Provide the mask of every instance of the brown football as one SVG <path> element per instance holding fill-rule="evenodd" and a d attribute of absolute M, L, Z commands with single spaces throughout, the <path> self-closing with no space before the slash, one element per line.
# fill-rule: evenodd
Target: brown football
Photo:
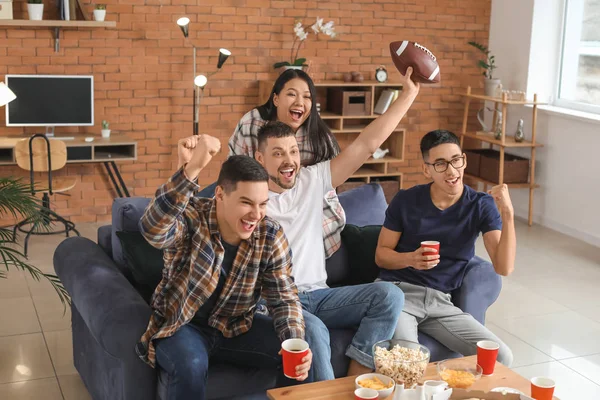
<path fill-rule="evenodd" d="M 413 72 L 411 78 L 414 82 L 427 83 L 439 83 L 441 78 L 439 66 L 433 53 L 423 46 L 415 42 L 409 41 L 398 41 L 390 43 L 390 50 L 392 59 L 397 69 L 404 75 L 409 66 L 413 67 Z"/>

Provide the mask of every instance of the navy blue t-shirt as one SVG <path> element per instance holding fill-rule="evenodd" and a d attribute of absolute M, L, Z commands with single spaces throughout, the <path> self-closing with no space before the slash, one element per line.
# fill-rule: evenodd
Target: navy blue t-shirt
<path fill-rule="evenodd" d="M 418 249 L 422 241 L 440 241 L 440 263 L 430 270 L 419 270 L 409 267 L 399 270 L 381 269 L 379 278 L 386 281 L 401 281 L 431 288 L 448 293 L 459 287 L 462 283 L 467 263 L 474 256 L 476 240 L 480 232 L 484 234 L 493 230 L 501 230 L 502 224 L 499 212 L 492 197 L 486 193 L 478 192 L 466 185 L 459 201 L 445 210 L 440 210 L 433 204 L 430 193 L 431 184 L 417 186 L 398 192 L 387 209 L 384 227 L 395 232 L 401 232 L 401 236 L 395 250 L 399 252 L 412 252 Z"/>

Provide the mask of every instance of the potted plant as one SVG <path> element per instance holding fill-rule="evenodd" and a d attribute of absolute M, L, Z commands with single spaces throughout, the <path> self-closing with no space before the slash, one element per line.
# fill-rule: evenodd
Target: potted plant
<path fill-rule="evenodd" d="M 44 5 L 42 1 L 43 0 L 27 0 L 27 6 L 29 18 L 31 20 L 42 20 L 43 18 L 43 13 Z"/>
<path fill-rule="evenodd" d="M 103 138 L 109 138 L 110 136 L 111 130 L 109 129 L 109 125 L 108 121 L 104 120 L 102 122 L 102 127 L 101 134 Z"/>
<path fill-rule="evenodd" d="M 298 56 L 300 49 L 307 38 L 309 34 L 304 30 L 308 28 L 308 25 L 304 26 L 300 20 L 297 20 L 294 26 L 294 30 L 295 36 L 290 55 L 290 61 L 285 61 L 274 63 L 274 69 L 283 68 L 283 70 L 290 69 L 302 69 L 307 58 L 299 58 Z M 323 18 L 317 18 L 316 22 L 310 27 L 316 36 L 318 37 L 319 33 L 322 33 L 333 38 L 337 37 L 337 34 L 334 30 L 333 21 L 323 24 Z"/>
<path fill-rule="evenodd" d="M 103 21 L 105 20 L 106 12 L 106 5 L 102 4 L 97 4 L 99 5 L 96 5 L 94 10 L 93 12 L 95 21 Z"/>
<path fill-rule="evenodd" d="M 483 74 L 485 78 L 485 96 L 495 97 L 496 93 L 496 89 L 501 83 L 500 79 L 493 79 L 493 72 L 496 67 L 495 62 L 495 57 L 490 53 L 489 49 L 485 46 L 476 42 L 471 41 L 467 43 L 474 47 L 484 54 L 486 58 L 478 61 L 478 66 L 484 69 Z"/>
<path fill-rule="evenodd" d="M 32 195 L 30 185 L 27 183 L 22 182 L 20 178 L 8 177 L 0 178 L 0 218 L 5 217 L 16 219 L 22 217 L 26 218 L 35 226 L 33 228 L 44 229 L 45 225 L 45 217 L 41 208 L 39 199 Z M 56 291 L 63 305 L 70 304 L 70 299 L 67 292 L 56 275 L 43 273 L 40 269 L 27 263 L 25 255 L 17 249 L 13 243 L 15 240 L 14 234 L 10 228 L 0 227 L 0 268 L 0 279 L 4 279 L 8 278 L 7 273 L 11 268 L 27 272 L 34 280 L 47 279 Z"/>

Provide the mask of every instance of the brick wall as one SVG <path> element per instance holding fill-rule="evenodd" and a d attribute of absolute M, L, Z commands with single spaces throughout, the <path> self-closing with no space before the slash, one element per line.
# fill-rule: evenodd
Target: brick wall
<path fill-rule="evenodd" d="M 0 28 L 0 80 L 6 74 L 93 74 L 95 81 L 95 127 L 57 128 L 57 133 L 77 132 L 99 134 L 101 120 L 110 120 L 113 131 L 123 132 L 138 141 L 138 161 L 120 163 L 123 177 L 133 196 L 149 196 L 172 173 L 176 162 L 175 147 L 177 140 L 192 133 L 192 42 L 198 47 L 198 73 L 213 71 L 216 67 L 218 48 L 229 48 L 233 54 L 222 69 L 208 84 L 200 111 L 201 131 L 221 137 L 225 144 L 240 117 L 257 104 L 258 80 L 275 79 L 278 73 L 271 68 L 273 63 L 288 58 L 293 39 L 292 25 L 297 18 L 311 24 L 317 16 L 334 21 L 340 38 L 334 40 L 310 36 L 300 54 L 312 62 L 311 74 L 315 80 L 341 79 L 341 72 L 359 70 L 369 79 L 374 79 L 374 69 L 380 64 L 386 65 L 392 81 L 398 77 L 389 56 L 388 42 L 404 39 L 419 41 L 435 53 L 441 66 L 442 87 L 424 87 L 404 122 L 407 129 L 405 161 L 400 167 L 404 174 L 404 188 L 422 182 L 418 144 L 421 136 L 430 129 L 449 128 L 458 132 L 462 118 L 462 104 L 459 94 L 467 85 L 482 86 L 480 71 L 475 66 L 476 55 L 466 42 L 472 39 L 487 43 L 491 5 L 490 0 L 342 0 L 327 1 L 212 0 L 103 0 L 107 4 L 107 20 L 117 20 L 117 29 L 95 29 L 63 30 L 60 53 L 54 53 L 51 29 Z M 54 196 L 54 209 L 76 221 L 106 221 L 110 219 L 110 205 L 114 195 L 103 167 L 99 165 L 69 165 L 62 173 L 79 179 L 70 197 Z M 215 181 L 224 153 L 202 173 L 201 184 Z M 185 41 L 175 22 L 181 16 L 190 16 L 190 39 Z M 31 129 L 5 128 L 3 111 L 0 115 L 0 135 L 30 133 Z M 15 19 L 26 18 L 25 1 L 15 0 Z M 45 18 L 55 18 L 52 1 L 45 0 Z M 17 168 L 1 167 L 1 175 L 22 174 Z M 88 5 L 87 12 L 91 14 L 92 6 Z"/>

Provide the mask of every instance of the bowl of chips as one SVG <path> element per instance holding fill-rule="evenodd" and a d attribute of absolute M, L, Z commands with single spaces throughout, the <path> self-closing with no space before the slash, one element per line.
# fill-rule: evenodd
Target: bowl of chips
<path fill-rule="evenodd" d="M 440 361 L 437 365 L 438 374 L 451 388 L 462 389 L 469 389 L 482 375 L 483 369 L 474 360 L 470 360 L 461 358 L 459 359 L 451 359 Z"/>
<path fill-rule="evenodd" d="M 395 387 L 395 383 L 393 379 L 384 375 L 376 373 L 369 373 L 358 376 L 355 380 L 355 388 L 368 388 L 376 390 L 379 394 L 377 399 L 384 399 L 391 395 Z"/>

